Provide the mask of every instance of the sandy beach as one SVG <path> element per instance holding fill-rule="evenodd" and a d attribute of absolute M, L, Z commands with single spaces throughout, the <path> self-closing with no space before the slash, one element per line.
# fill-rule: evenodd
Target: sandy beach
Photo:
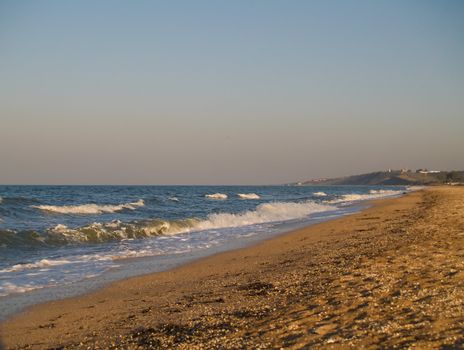
<path fill-rule="evenodd" d="M 464 187 L 433 187 L 393 199 L 378 200 L 371 208 L 355 214 L 288 233 L 247 248 L 215 255 L 173 270 L 124 280 L 84 296 L 35 306 L 3 323 L 0 328 L 3 346 L 8 349 L 103 349 L 110 348 L 249 349 L 289 348 L 300 349 L 375 349 L 382 348 L 458 349 L 464 346 Z"/>

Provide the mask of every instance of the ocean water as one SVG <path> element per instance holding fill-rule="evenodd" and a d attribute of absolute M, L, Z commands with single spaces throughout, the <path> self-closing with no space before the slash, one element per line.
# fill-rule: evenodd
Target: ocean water
<path fill-rule="evenodd" d="M 358 210 L 365 200 L 399 195 L 408 189 L 402 187 L 332 186 L 328 187 L 312 186 L 0 186 L 0 318 L 37 302 L 74 295 L 120 278 L 167 269 L 199 257 L 243 246 L 291 229 L 346 214 Z"/>

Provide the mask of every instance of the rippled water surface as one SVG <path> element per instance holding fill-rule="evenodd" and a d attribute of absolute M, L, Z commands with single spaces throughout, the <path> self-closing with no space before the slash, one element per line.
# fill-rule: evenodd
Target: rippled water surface
<path fill-rule="evenodd" d="M 113 279 L 162 269 L 192 258 L 235 247 L 311 222 L 341 215 L 353 210 L 353 205 L 368 199 L 399 195 L 406 189 L 401 188 L 346 186 L 335 187 L 293 186 L 0 186 L 0 297 L 4 305 L 8 297 L 17 297 L 18 293 L 36 291 L 44 288 L 72 286 L 87 280 L 92 283 L 97 279 L 102 281 L 113 273 Z M 118 274 L 128 258 L 144 258 L 123 273 Z"/>

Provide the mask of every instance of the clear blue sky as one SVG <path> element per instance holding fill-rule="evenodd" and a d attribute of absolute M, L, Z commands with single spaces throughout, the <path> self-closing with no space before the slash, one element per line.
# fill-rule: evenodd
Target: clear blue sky
<path fill-rule="evenodd" d="M 315 177 L 343 175 L 387 168 L 411 168 L 464 169 L 464 1 L 140 1 L 0 1 L 0 183 L 205 184 L 246 184 L 291 182 Z"/>

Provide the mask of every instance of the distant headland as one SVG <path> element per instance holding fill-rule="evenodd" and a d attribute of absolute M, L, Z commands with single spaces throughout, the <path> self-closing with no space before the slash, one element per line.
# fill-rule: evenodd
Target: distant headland
<path fill-rule="evenodd" d="M 452 185 L 464 185 L 464 170 L 456 171 L 457 170 L 449 171 L 419 169 L 414 171 L 407 169 L 396 170 L 388 169 L 389 170 L 335 178 L 322 178 L 309 180 L 292 184 L 295 185 L 441 185 L 445 184 Z"/>

